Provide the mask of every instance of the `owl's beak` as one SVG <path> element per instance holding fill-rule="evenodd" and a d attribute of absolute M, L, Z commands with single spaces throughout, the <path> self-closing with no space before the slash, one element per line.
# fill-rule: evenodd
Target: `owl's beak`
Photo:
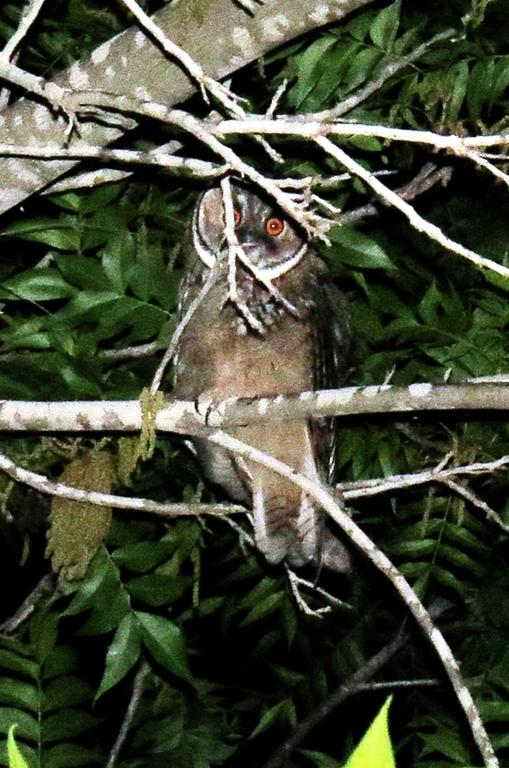
<path fill-rule="evenodd" d="M 255 242 L 255 243 L 247 241 L 249 242 L 240 242 L 239 244 L 247 258 L 255 263 L 259 262 L 260 256 L 260 244 Z"/>

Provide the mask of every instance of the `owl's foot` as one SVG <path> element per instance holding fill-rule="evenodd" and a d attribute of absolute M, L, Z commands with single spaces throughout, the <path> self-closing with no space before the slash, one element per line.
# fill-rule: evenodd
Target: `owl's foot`
<path fill-rule="evenodd" d="M 254 16 L 259 6 L 265 4 L 266 0 L 234 0 L 235 3 L 251 16 Z"/>
<path fill-rule="evenodd" d="M 328 569 L 328 570 L 343 574 L 349 573 L 351 569 L 351 558 L 349 552 L 339 539 L 334 535 L 332 531 L 325 527 L 323 531 L 320 551 L 317 557 L 317 565 Z"/>
<path fill-rule="evenodd" d="M 335 608 L 352 608 L 349 604 L 337 598 L 315 584 L 299 576 L 286 564 L 285 565 L 289 584 L 293 595 L 300 610 L 307 615 L 316 618 L 320 618 L 329 613 Z M 316 609 L 311 607 L 304 598 L 301 592 L 301 588 L 309 591 L 320 598 L 328 604 Z"/>

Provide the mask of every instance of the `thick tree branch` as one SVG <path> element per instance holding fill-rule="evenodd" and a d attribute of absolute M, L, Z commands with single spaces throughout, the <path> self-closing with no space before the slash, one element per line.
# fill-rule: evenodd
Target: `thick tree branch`
<path fill-rule="evenodd" d="M 157 429 L 163 432 L 193 433 L 197 430 L 240 425 L 262 419 L 266 422 L 330 416 L 349 416 L 361 414 L 398 413 L 428 411 L 509 410 L 509 386 L 508 382 L 476 383 L 474 379 L 470 383 L 443 385 L 418 383 L 407 386 L 377 385 L 305 392 L 298 395 L 251 398 L 232 398 L 219 402 L 168 401 L 168 405 L 157 412 Z M 0 402 L 0 430 L 10 432 L 136 432 L 141 429 L 142 413 L 139 401 L 27 401 L 5 400 Z"/>

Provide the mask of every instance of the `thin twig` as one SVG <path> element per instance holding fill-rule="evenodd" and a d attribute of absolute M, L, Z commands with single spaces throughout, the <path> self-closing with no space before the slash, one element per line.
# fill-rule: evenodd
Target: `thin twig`
<path fill-rule="evenodd" d="M 214 163 L 191 157 L 179 157 L 171 153 L 167 153 L 158 148 L 148 151 L 144 151 L 121 149 L 109 149 L 96 146 L 76 146 L 66 147 L 46 145 L 42 146 L 0 144 L 0 156 L 17 157 L 31 157 L 51 162 L 56 159 L 94 159 L 117 162 L 124 164 L 133 164 L 159 167 L 163 169 L 199 178 L 216 178 L 226 172 L 227 166 Z"/>
<path fill-rule="evenodd" d="M 51 593 L 53 584 L 53 578 L 52 574 L 46 574 L 41 579 L 33 590 L 25 599 L 15 614 L 3 622 L 0 626 L 0 635 L 6 636 L 14 634 L 17 630 L 32 614 L 42 599 Z"/>
<path fill-rule="evenodd" d="M 146 662 L 142 662 L 139 670 L 135 678 L 130 700 L 120 729 L 114 744 L 110 752 L 106 768 L 112 768 L 116 765 L 123 747 L 127 738 L 135 715 L 144 694 L 146 681 L 150 668 Z"/>
<path fill-rule="evenodd" d="M 46 0 L 31 0 L 24 9 L 18 27 L 15 32 L 9 39 L 0 53 L 0 70 L 4 62 L 10 62 L 13 56 L 23 39 L 27 34 L 30 28 L 36 19 L 45 1 Z"/>
<path fill-rule="evenodd" d="M 502 181 L 509 187 L 509 175 L 498 168 L 491 162 L 487 158 L 483 156 L 479 153 L 473 152 L 469 152 L 469 158 L 475 162 L 475 163 L 489 172 L 497 178 Z"/>
<path fill-rule="evenodd" d="M 169 39 L 162 29 L 147 15 L 135 0 L 120 0 L 136 19 L 143 30 L 158 43 L 165 53 L 180 63 L 185 72 L 196 82 L 205 100 L 208 101 L 207 92 L 209 93 L 232 114 L 243 117 L 245 111 L 238 105 L 238 98 L 222 85 L 205 74 L 202 68 L 186 51 Z"/>
<path fill-rule="evenodd" d="M 412 200 L 416 197 L 426 192 L 437 184 L 446 185 L 450 180 L 452 173 L 452 169 L 449 165 L 439 169 L 434 163 L 426 163 L 414 178 L 402 187 L 396 188 L 395 192 L 404 200 Z M 336 220 L 339 225 L 344 226 L 360 221 L 372 216 L 380 214 L 384 201 L 380 201 L 380 203 L 369 203 L 350 211 L 341 214 Z"/>
<path fill-rule="evenodd" d="M 329 121 L 337 119 L 358 106 L 374 93 L 380 90 L 387 81 L 400 71 L 406 68 L 423 56 L 430 48 L 440 42 L 448 40 L 455 34 L 455 30 L 451 28 L 437 34 L 423 43 L 408 54 L 386 63 L 376 78 L 371 81 L 349 97 L 339 103 L 336 107 L 311 114 L 308 119 Z"/>
<path fill-rule="evenodd" d="M 159 390 L 165 371 L 176 353 L 182 334 L 189 323 L 192 317 L 203 301 L 206 296 L 213 286 L 218 276 L 218 265 L 217 261 L 209 271 L 206 280 L 198 293 L 189 306 L 173 332 L 171 339 L 160 363 L 154 375 L 151 386 L 151 393 L 154 394 Z"/>

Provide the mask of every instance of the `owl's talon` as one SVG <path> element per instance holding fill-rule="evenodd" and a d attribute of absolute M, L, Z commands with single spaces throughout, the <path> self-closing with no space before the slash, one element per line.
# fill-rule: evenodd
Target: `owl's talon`
<path fill-rule="evenodd" d="M 210 425 L 210 418 L 212 413 L 216 410 L 216 406 L 218 401 L 211 400 L 206 411 L 205 416 L 205 424 L 208 428 Z"/>
<path fill-rule="evenodd" d="M 220 400 L 208 398 L 202 394 L 195 397 L 193 403 L 195 412 L 203 421 L 206 427 L 211 427 L 210 421 L 213 414 L 217 409 L 218 404 Z"/>

